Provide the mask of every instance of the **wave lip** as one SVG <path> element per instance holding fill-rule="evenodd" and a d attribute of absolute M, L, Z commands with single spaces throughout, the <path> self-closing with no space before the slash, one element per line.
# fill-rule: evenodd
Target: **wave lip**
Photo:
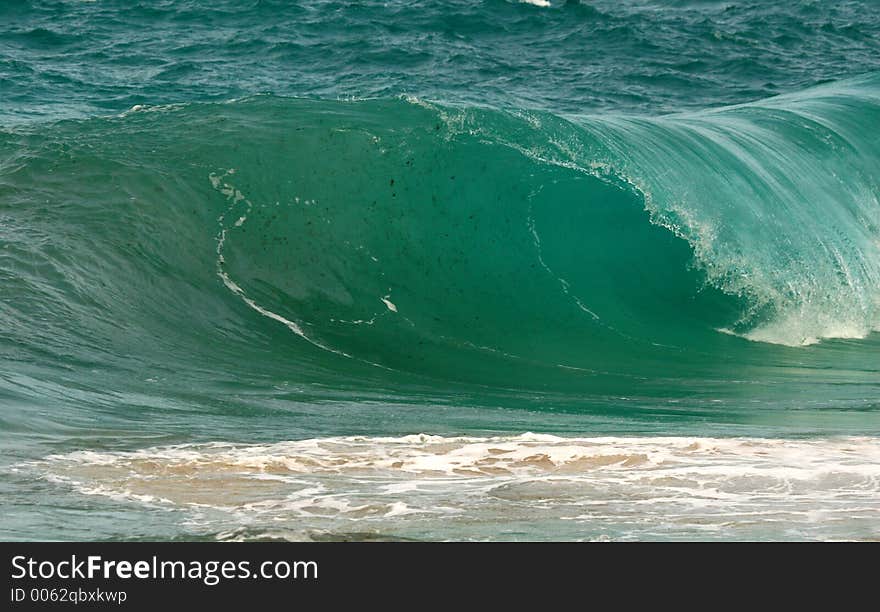
<path fill-rule="evenodd" d="M 749 301 L 749 308 L 733 328 L 750 340 L 795 346 L 813 344 L 825 338 L 863 338 L 880 327 L 880 193 L 877 186 L 880 154 L 876 133 L 880 112 L 880 75 L 874 74 L 756 102 L 716 109 L 654 118 L 597 118 L 583 122 L 597 144 L 586 154 L 613 166 L 643 191 L 654 222 L 670 229 L 692 244 L 697 263 L 713 285 Z"/>

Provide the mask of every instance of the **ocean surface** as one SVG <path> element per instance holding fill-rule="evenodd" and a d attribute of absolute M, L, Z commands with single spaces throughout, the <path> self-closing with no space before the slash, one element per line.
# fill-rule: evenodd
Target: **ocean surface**
<path fill-rule="evenodd" d="M 880 8 L 876 1 L 508 1 L 4 0 L 0 5 L 0 531 L 1 539 L 372 540 L 877 540 L 880 534 Z"/>

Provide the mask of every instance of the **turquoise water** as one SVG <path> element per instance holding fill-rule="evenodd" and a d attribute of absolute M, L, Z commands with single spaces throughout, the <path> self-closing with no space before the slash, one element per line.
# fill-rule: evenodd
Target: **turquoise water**
<path fill-rule="evenodd" d="M 369 2 L 97 2 L 5 2 L 0 9 L 0 496 L 5 539 L 877 539 L 880 534 L 880 13 L 873 2 Z"/>

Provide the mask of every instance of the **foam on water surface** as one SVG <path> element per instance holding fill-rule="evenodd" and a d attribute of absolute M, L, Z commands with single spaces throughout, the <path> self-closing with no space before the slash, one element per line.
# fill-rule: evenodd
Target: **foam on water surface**
<path fill-rule="evenodd" d="M 238 523 L 262 535 L 269 527 L 289 538 L 309 537 L 308 533 L 343 533 L 355 526 L 389 536 L 409 536 L 430 528 L 452 535 L 444 525 L 453 525 L 469 537 L 502 537 L 504 525 L 530 519 L 538 522 L 515 537 L 542 540 L 541 526 L 573 532 L 582 531 L 585 537 L 644 538 L 695 535 L 724 538 L 838 538 L 842 525 L 859 538 L 880 537 L 880 447 L 873 438 L 791 439 L 666 437 L 619 437 L 573 438 L 528 433 L 516 436 L 482 437 L 405 436 L 323 438 L 255 445 L 216 443 L 147 448 L 132 452 L 77 452 L 51 456 L 44 461 L 18 466 L 88 495 L 111 497 L 124 503 L 183 509 L 194 526 L 209 517 L 213 526 Z M 461 525 L 468 522 L 503 529 L 491 536 Z"/>

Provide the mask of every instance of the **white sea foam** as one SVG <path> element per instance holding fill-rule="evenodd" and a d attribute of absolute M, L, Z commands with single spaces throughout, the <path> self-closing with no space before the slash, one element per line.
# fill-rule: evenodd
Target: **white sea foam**
<path fill-rule="evenodd" d="M 702 533 L 708 529 L 728 537 L 779 537 L 784 533 L 826 538 L 840 537 L 836 529 L 849 525 L 842 533 L 880 537 L 880 444 L 872 437 L 847 437 L 804 440 L 747 438 L 629 437 L 570 438 L 528 433 L 515 436 L 481 437 L 445 437 L 422 434 L 399 437 L 335 437 L 246 445 L 220 442 L 148 448 L 131 452 L 76 452 L 52 456 L 30 466 L 54 482 L 65 483 L 83 494 L 107 496 L 140 504 L 160 504 L 200 513 L 201 520 L 226 528 L 232 525 L 272 525 L 304 534 L 303 529 L 339 530 L 352 522 L 388 533 L 429 524 L 437 534 L 466 518 L 490 525 L 525 520 L 565 523 L 593 538 L 610 531 L 620 537 L 650 537 L 661 532 Z"/>
<path fill-rule="evenodd" d="M 390 294 L 380 298 L 380 300 L 384 303 L 388 310 L 395 313 L 398 312 L 397 306 L 392 302 L 390 300 Z"/>

